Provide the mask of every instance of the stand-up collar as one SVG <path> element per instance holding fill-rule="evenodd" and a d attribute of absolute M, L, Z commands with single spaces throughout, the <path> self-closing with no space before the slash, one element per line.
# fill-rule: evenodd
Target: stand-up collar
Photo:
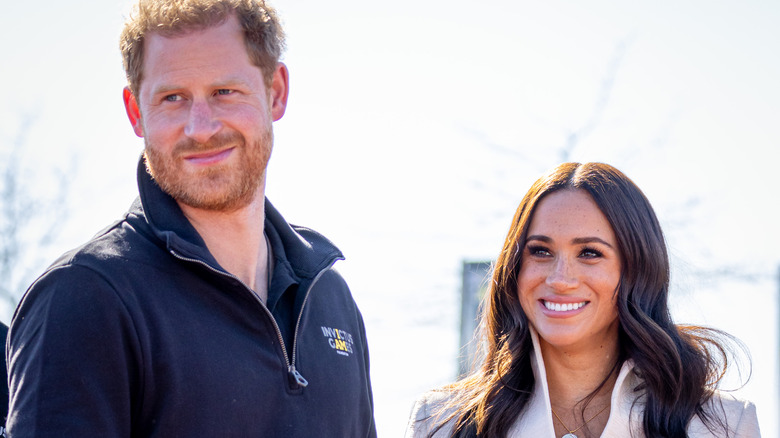
<path fill-rule="evenodd" d="M 336 261 L 345 258 L 340 250 L 324 236 L 309 228 L 289 224 L 266 197 L 265 206 L 265 222 L 266 230 L 273 230 L 281 239 L 285 253 L 283 259 L 289 261 L 295 275 L 302 279 L 311 279 L 324 269 L 330 266 Z M 276 260 L 279 261 L 280 257 L 275 255 Z"/>
<path fill-rule="evenodd" d="M 155 235 L 166 244 L 167 248 L 185 257 L 201 260 L 212 266 L 222 269 L 209 251 L 203 239 L 185 216 L 175 199 L 161 189 L 148 172 L 143 157 L 140 157 L 137 169 L 137 180 L 139 189 L 140 205 L 137 201 L 133 209 L 146 220 Z M 344 258 L 340 250 L 322 235 L 308 228 L 290 225 L 266 198 L 265 203 L 265 222 L 266 232 L 278 235 L 282 244 L 283 254 L 279 254 L 279 248 L 274 248 L 276 261 L 290 264 L 291 271 L 302 279 L 310 279 L 337 260 Z"/>
<path fill-rule="evenodd" d="M 161 189 L 148 172 L 143 157 L 140 157 L 137 169 L 137 179 L 140 201 L 143 211 L 143 215 L 157 237 L 164 242 L 169 250 L 173 250 L 184 256 L 204 261 L 215 267 L 219 266 L 207 248 L 205 242 L 183 213 L 175 199 Z"/>

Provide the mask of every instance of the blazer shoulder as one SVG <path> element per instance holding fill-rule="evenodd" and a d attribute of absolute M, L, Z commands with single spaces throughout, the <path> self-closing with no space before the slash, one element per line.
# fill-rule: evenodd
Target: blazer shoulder
<path fill-rule="evenodd" d="M 737 398 L 731 393 L 720 391 L 716 391 L 704 407 L 712 418 L 712 423 L 709 428 L 698 417 L 694 417 L 689 428 L 689 436 L 693 438 L 707 437 L 760 438 L 760 432 L 756 409 L 755 405 L 750 401 Z"/>
<path fill-rule="evenodd" d="M 452 408 L 448 406 L 454 395 L 453 390 L 446 388 L 438 388 L 429 391 L 421 395 L 414 403 L 407 427 L 405 438 L 425 438 L 442 423 L 447 422 L 436 433 L 433 437 L 448 437 L 452 430 L 453 424 L 453 420 L 448 420 L 455 412 Z"/>

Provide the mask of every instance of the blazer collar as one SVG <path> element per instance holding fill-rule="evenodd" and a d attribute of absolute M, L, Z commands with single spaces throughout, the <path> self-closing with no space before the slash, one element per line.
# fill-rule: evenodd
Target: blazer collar
<path fill-rule="evenodd" d="M 514 438 L 525 437 L 555 438 L 546 372 L 539 342 L 538 334 L 530 327 L 534 351 L 531 361 L 536 382 L 531 400 L 510 430 L 509 436 Z M 633 425 L 633 437 L 642 437 L 641 428 L 641 401 L 634 406 L 634 401 L 637 397 L 635 389 L 640 382 L 633 370 L 633 363 L 630 359 L 621 366 L 611 397 L 611 407 L 609 419 L 601 437 L 606 438 L 624 438 L 630 425 Z"/>

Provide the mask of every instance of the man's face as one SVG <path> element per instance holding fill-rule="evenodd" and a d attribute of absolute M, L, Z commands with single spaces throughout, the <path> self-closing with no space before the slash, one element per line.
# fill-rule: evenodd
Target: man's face
<path fill-rule="evenodd" d="M 137 134 L 145 138 L 145 155 L 148 168 L 159 185 L 179 202 L 194 208 L 218 211 L 230 211 L 246 206 L 260 194 L 273 143 L 272 122 L 283 116 L 287 93 L 287 76 L 285 67 L 280 63 L 270 87 L 266 88 L 261 70 L 250 62 L 240 27 L 234 16 L 221 25 L 172 37 L 151 33 L 145 41 L 144 77 L 138 91 L 138 118 L 134 120 L 132 108 L 136 101 L 126 92 L 125 99 L 131 121 Z"/>

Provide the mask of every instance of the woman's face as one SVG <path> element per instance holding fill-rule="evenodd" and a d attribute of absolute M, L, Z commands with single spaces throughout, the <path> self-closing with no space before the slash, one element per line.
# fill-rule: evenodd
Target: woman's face
<path fill-rule="evenodd" d="M 616 294 L 621 272 L 620 256 L 614 232 L 607 219 L 587 192 L 580 189 L 558 191 L 546 196 L 538 205 L 531 220 L 519 275 L 518 292 L 520 303 L 531 324 L 537 331 L 543 344 L 570 351 L 586 348 L 600 348 L 616 343 L 618 334 L 618 319 L 616 303 Z"/>

